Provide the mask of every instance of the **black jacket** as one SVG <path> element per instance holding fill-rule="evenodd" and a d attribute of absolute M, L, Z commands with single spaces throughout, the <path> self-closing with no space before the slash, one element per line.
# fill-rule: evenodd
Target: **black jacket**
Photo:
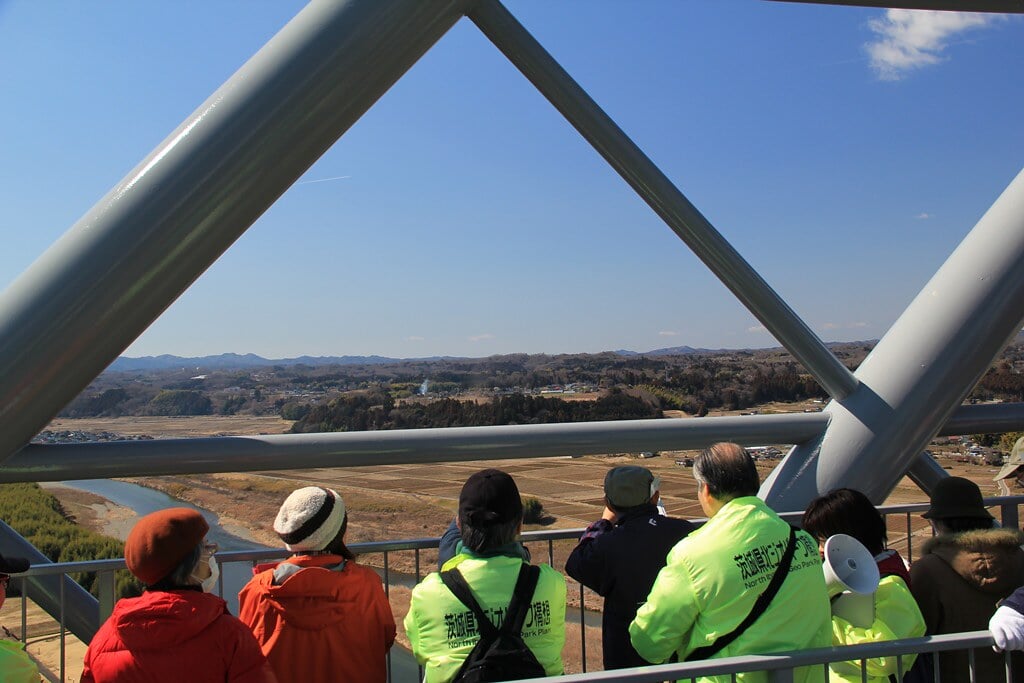
<path fill-rule="evenodd" d="M 618 518 L 614 524 L 602 519 L 590 525 L 568 558 L 565 569 L 567 574 L 605 598 L 602 626 L 603 660 L 605 670 L 648 665 L 636 652 L 630 642 L 628 627 L 635 617 L 638 607 L 645 602 L 659 571 L 665 564 L 668 551 L 695 528 L 690 522 L 660 515 L 654 505 L 643 505 Z"/>

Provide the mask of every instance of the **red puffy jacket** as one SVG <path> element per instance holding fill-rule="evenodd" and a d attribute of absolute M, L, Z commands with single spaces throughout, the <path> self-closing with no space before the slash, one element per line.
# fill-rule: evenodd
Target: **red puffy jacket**
<path fill-rule="evenodd" d="M 282 564 L 280 585 L 275 585 L 274 568 L 259 572 L 239 593 L 239 618 L 251 628 L 279 679 L 307 683 L 323 683 L 341 681 L 348 683 L 383 683 L 386 678 L 386 654 L 395 639 L 396 627 L 380 578 L 374 571 L 349 560 L 340 571 L 336 567 L 343 559 L 338 555 L 296 556 Z M 296 565 L 303 568 L 297 571 L 284 565 Z"/>
<path fill-rule="evenodd" d="M 246 626 L 228 613 L 225 601 L 218 596 L 194 590 L 146 591 L 141 597 L 121 599 L 116 605 L 112 614 L 93 637 L 85 656 L 81 683 L 269 683 L 276 683 L 276 679 L 252 634 Z"/>

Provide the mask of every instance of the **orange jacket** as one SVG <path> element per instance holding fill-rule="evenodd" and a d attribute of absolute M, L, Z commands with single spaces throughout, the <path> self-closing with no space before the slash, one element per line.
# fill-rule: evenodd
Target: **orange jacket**
<path fill-rule="evenodd" d="M 374 571 L 349 560 L 340 571 L 333 567 L 343 560 L 338 555 L 295 556 L 284 562 L 304 568 L 284 578 L 280 585 L 274 584 L 274 568 L 259 572 L 239 593 L 239 618 L 251 628 L 265 655 L 281 681 L 301 681 L 311 683 L 339 681 L 381 683 L 386 679 L 385 655 L 395 639 L 396 627 L 380 578 Z"/>

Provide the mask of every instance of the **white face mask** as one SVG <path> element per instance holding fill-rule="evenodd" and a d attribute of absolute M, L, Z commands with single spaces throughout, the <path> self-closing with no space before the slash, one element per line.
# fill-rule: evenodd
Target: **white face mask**
<path fill-rule="evenodd" d="M 210 575 L 205 579 L 200 580 L 200 585 L 203 591 L 207 593 L 211 593 L 216 585 L 220 574 L 219 566 L 213 556 L 211 555 L 208 560 L 208 564 L 210 569 Z M 198 580 L 198 577 L 193 573 L 192 578 Z"/>

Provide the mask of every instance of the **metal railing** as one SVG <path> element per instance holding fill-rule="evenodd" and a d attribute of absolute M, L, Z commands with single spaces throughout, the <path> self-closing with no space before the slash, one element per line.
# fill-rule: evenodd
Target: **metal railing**
<path fill-rule="evenodd" d="M 585 680 L 642 682 L 757 671 L 773 671 L 773 681 L 791 680 L 793 668 L 883 656 L 900 656 L 913 653 L 934 652 L 991 646 L 992 641 L 987 632 L 943 636 L 764 656 L 750 656 L 716 659 L 713 663 L 697 662 L 656 666 L 612 672 L 587 672 L 587 622 L 586 595 L 590 590 L 572 580 L 567 580 L 578 587 L 578 604 L 574 609 L 576 622 L 580 628 L 581 674 L 566 676 L 567 681 Z M 21 625 L 20 639 L 27 643 L 27 581 L 34 577 L 88 573 L 95 573 L 101 621 L 109 617 L 116 601 L 115 572 L 126 569 L 124 558 L 34 565 L 26 572 L 12 577 L 11 584 L 20 593 Z M 390 595 L 391 587 L 403 580 L 414 585 L 435 567 L 424 568 L 422 552 L 439 548 L 439 537 L 351 544 L 350 549 L 362 557 L 381 556 L 380 571 L 386 593 Z M 576 541 L 584 529 L 558 529 L 523 533 L 521 539 L 531 550 L 535 561 L 546 561 L 555 567 L 555 542 Z M 906 560 L 913 558 L 913 516 L 928 509 L 927 503 L 882 506 L 878 508 L 887 522 L 894 517 L 905 517 L 906 535 L 902 538 L 890 538 L 890 546 L 906 544 Z M 221 566 L 244 563 L 254 567 L 259 563 L 283 559 L 290 554 L 286 549 L 278 548 L 217 552 L 216 559 Z M 1019 526 L 1019 506 L 1024 504 L 1024 496 L 1004 496 L 985 499 L 986 506 L 998 508 L 998 518 L 1003 526 Z M 65 681 L 66 661 L 65 607 L 62 590 L 58 614 L 52 616 L 58 623 L 60 639 L 60 678 Z M 392 554 L 413 553 L 412 574 L 393 570 Z M 788 522 L 799 522 L 802 512 L 781 514 Z M 222 598 L 225 593 L 223 570 L 217 589 Z M 692 520 L 700 526 L 704 519 Z M 567 613 L 566 624 L 571 623 Z"/>
<path fill-rule="evenodd" d="M 828 664 L 833 662 L 860 661 L 862 670 L 867 659 L 882 657 L 897 657 L 898 679 L 910 668 L 902 665 L 908 655 L 920 655 L 930 653 L 938 671 L 938 653 L 965 649 L 972 654 L 974 649 L 992 647 L 993 637 L 986 631 L 971 632 L 839 647 L 834 647 L 766 655 L 745 655 L 718 659 L 561 676 L 552 680 L 567 683 L 602 681 L 614 681 L 618 683 L 652 683 L 673 680 L 693 681 L 706 676 L 728 676 L 735 683 L 738 674 L 750 672 L 767 672 L 770 683 L 792 683 L 797 669 L 816 666 L 822 667 L 825 681 L 829 680 Z M 1010 653 L 1003 653 L 1006 683 L 1012 683 L 1014 669 Z M 975 664 L 971 656 L 968 674 L 970 681 L 978 681 Z M 988 679 L 982 683 L 998 683 Z"/>

